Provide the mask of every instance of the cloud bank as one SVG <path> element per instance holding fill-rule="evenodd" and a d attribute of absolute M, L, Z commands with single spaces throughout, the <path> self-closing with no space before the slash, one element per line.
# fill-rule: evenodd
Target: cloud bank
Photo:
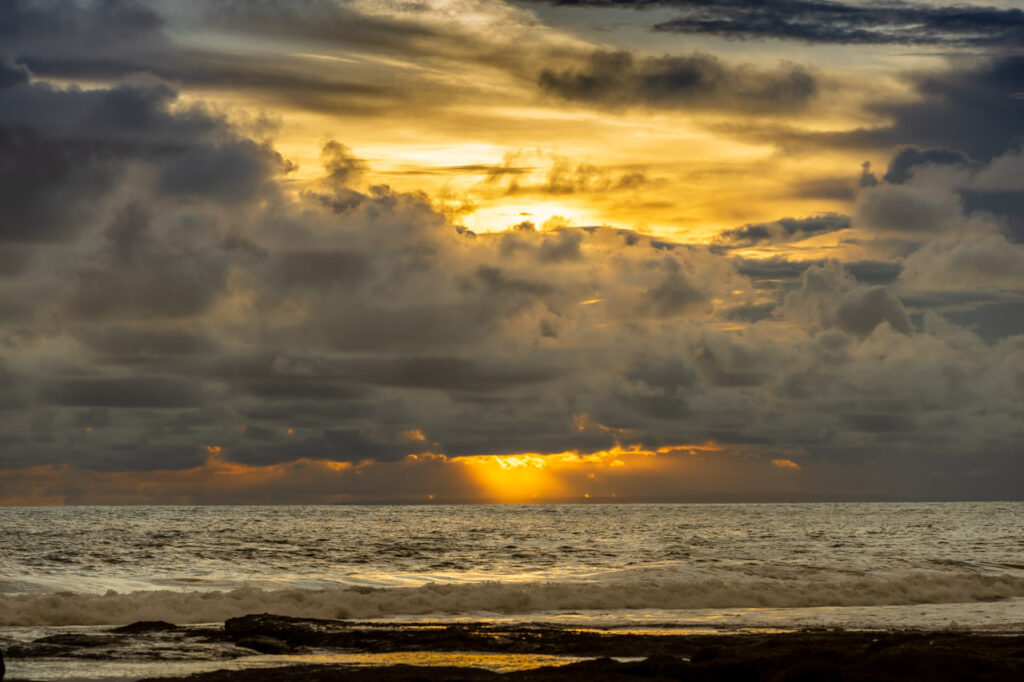
<path fill-rule="evenodd" d="M 341 137 L 322 141 L 319 168 L 298 168 L 259 127 L 236 123 L 167 73 L 110 62 L 164 49 L 171 19 L 141 2 L 29 3 L 18 0 L 0 13 L 0 35 L 15 36 L 0 70 L 0 502 L 229 502 L 503 499 L 491 473 L 524 470 L 522 485 L 552 497 L 656 495 L 662 499 L 728 496 L 1016 497 L 1024 470 L 1019 444 L 1024 440 L 1024 243 L 1019 210 L 1024 202 L 1015 58 L 1004 57 L 910 78 L 926 102 L 876 104 L 891 120 L 883 127 L 803 134 L 802 141 L 848 149 L 887 149 L 885 173 L 850 167 L 848 212 L 827 211 L 735 224 L 706 244 L 605 225 L 530 224 L 478 235 L 438 209 L 431 196 L 367 182 L 374 166 Z M 523 72 L 533 94 L 619 112 L 638 102 L 649 116 L 680 108 L 791 115 L 818 96 L 816 76 L 798 67 L 737 67 L 708 54 L 643 58 L 622 50 L 571 51 L 563 63 Z M 475 166 L 484 190 L 502 197 L 625 192 L 670 179 L 670 171 L 582 163 L 538 153 Z M 237 3 L 220 10 L 257 24 L 285 9 L 273 3 Z M 78 87 L 57 77 L 89 70 L 107 79 Z M 79 52 L 98 39 L 102 54 L 90 65 Z M 530 174 L 538 158 L 550 167 L 540 180 Z M 982 125 L 950 127 L 962 115 Z"/>

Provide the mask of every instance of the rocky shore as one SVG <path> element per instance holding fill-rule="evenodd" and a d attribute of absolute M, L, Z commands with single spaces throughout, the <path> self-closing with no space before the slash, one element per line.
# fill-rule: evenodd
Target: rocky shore
<path fill-rule="evenodd" d="M 175 677 L 148 678 L 146 682 L 241 682 L 353 680 L 363 682 L 405 682 L 443 680 L 466 682 L 630 681 L 685 680 L 691 682 L 736 680 L 786 682 L 829 680 L 849 682 L 925 680 L 929 681 L 1024 680 L 1024 634 L 975 634 L 951 631 L 852 632 L 833 630 L 767 633 L 701 635 L 571 629 L 547 625 L 474 623 L 456 624 L 387 624 L 291 618 L 264 614 L 231 619 L 221 628 L 182 627 L 159 622 L 138 623 L 97 634 L 51 636 L 7 650 L 9 657 L 72 656 L 90 651 L 96 661 L 104 648 L 139 637 L 170 637 L 217 646 L 242 658 L 257 652 L 271 659 L 349 651 L 380 655 L 399 652 L 477 653 L 483 655 L 564 656 L 570 663 L 499 672 L 476 667 L 396 665 L 303 664 L 215 671 Z"/>

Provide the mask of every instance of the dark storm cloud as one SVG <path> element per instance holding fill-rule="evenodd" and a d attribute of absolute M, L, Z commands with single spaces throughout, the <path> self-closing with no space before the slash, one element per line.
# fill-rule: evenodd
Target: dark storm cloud
<path fill-rule="evenodd" d="M 41 77 L 109 82 L 143 73 L 188 87 L 241 90 L 318 111 L 379 113 L 396 101 L 408 101 L 418 86 L 411 78 L 395 84 L 393 72 L 386 80 L 375 74 L 355 76 L 351 70 L 325 69 L 310 56 L 291 50 L 268 55 L 248 51 L 243 55 L 221 49 L 182 44 L 174 35 L 200 29 L 242 36 L 247 42 L 260 37 L 314 41 L 328 47 L 357 48 L 426 55 L 442 52 L 447 41 L 435 31 L 413 21 L 371 17 L 334 2 L 263 2 L 246 0 L 213 3 L 197 2 L 163 3 L 140 0 L 12 0 L 0 6 L 0 56 L 22 64 Z M 6 69 L 0 82 L 12 75 Z"/>
<path fill-rule="evenodd" d="M 841 416 L 842 422 L 853 430 L 879 434 L 907 432 L 915 430 L 916 424 L 914 419 L 905 415 L 887 414 L 845 414 Z"/>
<path fill-rule="evenodd" d="M 745 248 L 761 243 L 780 243 L 798 241 L 818 235 L 850 228 L 850 217 L 835 213 L 826 213 L 801 219 L 786 217 L 770 223 L 749 224 L 722 232 L 716 240 L 719 245 L 731 248 Z"/>
<path fill-rule="evenodd" d="M 694 284 L 685 273 L 672 268 L 658 284 L 647 292 L 648 306 L 654 316 L 664 318 L 678 316 L 705 305 L 708 301 L 706 292 Z"/>
<path fill-rule="evenodd" d="M 883 321 L 888 322 L 893 329 L 905 334 L 910 334 L 913 328 L 900 301 L 890 294 L 885 286 L 875 286 L 856 290 L 847 294 L 839 303 L 836 313 L 837 326 L 844 331 L 862 337 L 867 336 Z"/>
<path fill-rule="evenodd" d="M 826 136 L 833 142 L 857 146 L 896 147 L 909 145 L 928 150 L 925 158 L 907 156 L 906 161 L 950 163 L 953 158 L 944 152 L 965 154 L 974 160 L 987 161 L 1024 139 L 1024 99 L 1019 95 L 1024 89 L 1024 56 L 1007 56 L 980 62 L 969 62 L 966 66 L 956 65 L 950 71 L 915 75 L 910 80 L 920 99 L 907 103 L 883 102 L 869 107 L 876 113 L 892 121 L 891 125 Z M 894 177 L 899 179 L 902 162 L 894 170 Z"/>
<path fill-rule="evenodd" d="M 521 362 L 507 364 L 455 357 L 410 357 L 391 361 L 364 363 L 352 368 L 350 375 L 372 384 L 419 389 L 440 389 L 448 391 L 487 393 L 527 385 L 553 381 L 564 372 L 556 367 L 534 362 L 534 366 Z"/>
<path fill-rule="evenodd" d="M 127 316 L 132 317 L 184 317 L 200 313 L 208 307 L 224 286 L 227 270 L 226 258 L 216 250 L 197 250 L 189 246 L 174 247 L 154 240 L 149 233 L 149 216 L 135 203 L 122 210 L 106 231 L 107 247 L 99 265 L 82 268 L 78 274 L 77 289 L 69 305 L 71 314 L 88 318 Z"/>
<path fill-rule="evenodd" d="M 272 401 L 290 400 L 328 401 L 332 402 L 368 398 L 368 391 L 364 388 L 315 377 L 276 377 L 268 380 L 253 380 L 238 382 L 242 391 L 255 397 Z"/>
<path fill-rule="evenodd" d="M 202 197 L 215 199 L 227 203 L 250 200 L 273 192 L 277 187 L 269 182 L 277 165 L 281 170 L 288 170 L 292 167 L 284 163 L 282 158 L 263 144 L 248 140 L 239 140 L 229 144 L 195 144 L 167 161 L 162 170 L 160 179 L 161 187 L 167 194 L 188 197 Z"/>
<path fill-rule="evenodd" d="M 737 259 L 736 266 L 739 272 L 757 283 L 764 284 L 799 279 L 806 270 L 813 265 L 822 263 L 813 261 L 793 261 L 782 258 L 770 258 L 768 259 Z"/>
<path fill-rule="evenodd" d="M 203 404 L 203 389 L 194 382 L 178 379 L 136 376 L 124 379 L 67 379 L 54 382 L 45 389 L 45 399 L 49 402 L 60 406 L 131 408 L 171 408 L 194 407 Z"/>
<path fill-rule="evenodd" d="M 335 318 L 316 322 L 314 329 L 329 346 L 339 351 L 372 351 L 387 350 L 408 352 L 415 349 L 457 347 L 478 343 L 496 330 L 502 311 L 483 302 L 469 300 L 442 304 L 427 304 L 398 308 L 388 308 L 356 304 L 332 306 Z"/>
<path fill-rule="evenodd" d="M 87 348 L 101 357 L 105 362 L 121 364 L 147 364 L 159 360 L 166 363 L 171 359 L 198 358 L 216 352 L 218 345 L 216 340 L 198 331 L 185 328 L 166 327 L 162 328 L 136 328 L 130 324 L 117 324 L 107 327 L 87 327 L 76 334 L 76 339 Z"/>
<path fill-rule="evenodd" d="M 94 0 L 90 2 L 78 2 L 74 0 L 5 0 L 0 9 L 0 37 L 7 49 L 16 51 L 25 46 L 56 50 L 62 50 L 92 47 L 94 53 L 115 48 L 124 49 L 125 44 L 159 39 L 164 22 L 155 10 L 143 3 L 135 0 Z"/>
<path fill-rule="evenodd" d="M 696 366 L 710 386 L 738 388 L 759 386 L 769 378 L 768 367 L 769 358 L 766 354 L 744 344 L 734 342 L 726 337 L 703 338 L 698 345 L 694 354 Z"/>
<path fill-rule="evenodd" d="M 916 332 L 901 301 L 886 286 L 859 284 L 839 262 L 831 261 L 821 265 L 812 265 L 803 272 L 799 288 L 787 292 L 777 313 L 783 318 L 799 317 L 827 328 L 835 328 L 853 337 L 864 339 L 873 334 L 880 325 L 886 322 L 886 327 L 900 334 L 910 336 Z"/>
<path fill-rule="evenodd" d="M 964 211 L 969 214 L 983 212 L 996 215 L 1006 221 L 1006 231 L 1012 241 L 1019 243 L 1024 243 L 1024 191 L 996 191 L 965 189 L 959 193 L 964 203 Z"/>
<path fill-rule="evenodd" d="M 338 141 L 324 146 L 322 174 L 296 191 L 280 182 L 291 165 L 266 143 L 249 138 L 210 110 L 179 101 L 175 89 L 149 75 L 83 91 L 40 83 L 25 66 L 63 59 L 73 67 L 85 36 L 102 35 L 80 17 L 64 51 L 38 18 L 33 41 L 14 40 L 0 77 L 0 239 L 0 406 L 0 468 L 71 462 L 90 469 L 167 470 L 240 462 L 277 466 L 303 457 L 352 463 L 397 462 L 413 475 L 421 471 L 406 455 L 592 451 L 620 444 L 746 443 L 756 455 L 797 447 L 807 467 L 862 451 L 865 441 L 897 471 L 915 442 L 939 458 L 985 442 L 1006 453 L 1019 442 L 1019 406 L 1024 398 L 1024 346 L 1017 325 L 999 322 L 1019 315 L 1019 252 L 1004 237 L 1002 215 L 985 208 L 1019 194 L 1018 158 L 1010 153 L 988 162 L 969 146 L 901 141 L 887 177 L 859 188 L 860 216 L 878 219 L 855 227 L 868 261 L 741 260 L 709 248 L 607 227 L 541 229 L 528 225 L 498 235 L 475 235 L 444 220 L 423 195 L 358 186 L 368 165 Z M 549 67 L 552 91 L 599 107 L 623 106 L 602 77 L 650 107 L 686 106 L 779 112 L 801 106 L 815 96 L 797 68 L 731 67 L 707 57 L 646 59 L 608 53 L 574 71 L 570 56 Z M 477 169 L 498 193 L 537 167 L 551 170 L 537 186 L 550 194 L 622 190 L 658 181 L 643 169 L 518 159 Z M 263 23 L 266 33 L 306 35 L 288 19 L 335 16 L 336 3 L 250 2 L 208 7 L 224 21 Z M 784 244 L 848 228 L 845 216 L 828 214 L 744 225 L 727 233 L 728 246 Z M 167 24 L 112 15 L 106 58 L 145 65 L 165 45 Z M 952 111 L 967 112 L 971 74 L 995 72 L 997 62 L 957 69 L 932 100 Z M 895 129 L 910 131 L 913 106 L 889 104 Z M 896 234 L 909 250 L 885 260 L 878 244 Z M 135 7 L 128 3 L 68 4 L 76 13 Z M 198 80 L 203 69 L 182 59 L 165 65 Z M 3 9 L 57 11 L 63 3 L 18 3 Z M 1013 78 L 991 76 L 986 87 L 1013 87 Z M 923 93 L 941 75 L 916 76 Z M 387 480 L 366 493 L 387 498 Z M 323 22 L 323 37 L 342 27 Z"/>
<path fill-rule="evenodd" d="M 318 39 L 328 43 L 342 43 L 394 47 L 437 35 L 436 31 L 417 23 L 361 14 L 344 4 L 329 0 L 303 0 L 298 3 L 287 0 L 224 0 L 216 3 L 188 3 L 196 8 L 203 22 L 222 27 L 241 28 L 251 32 L 271 36 L 286 36 Z"/>
<path fill-rule="evenodd" d="M 220 119 L 197 108 L 171 113 L 178 94 L 162 83 L 130 84 L 95 90 L 61 89 L 19 78 L 0 91 L 0 199 L 5 209 L 5 219 L 0 226 L 0 240 L 20 242 L 50 241 L 68 238 L 74 230 L 81 229 L 97 207 L 97 199 L 114 189 L 123 178 L 129 163 L 157 162 L 162 185 L 170 193 L 222 201 L 245 200 L 277 190 L 268 179 L 287 167 L 281 157 L 268 146 L 234 136 Z"/>
<path fill-rule="evenodd" d="M 944 168 L 960 176 L 959 186 L 949 188 L 959 199 L 963 212 L 967 215 L 982 213 L 997 216 L 1005 222 L 1005 231 L 1012 240 L 1018 243 L 1024 242 L 1024 187 L 1015 185 L 1009 176 L 1018 174 L 1019 170 L 1009 168 L 1018 152 L 1012 146 L 1009 153 L 996 163 L 995 170 L 988 170 L 986 165 L 969 157 L 963 153 L 944 148 L 934 149 L 919 149 L 915 147 L 905 147 L 894 155 L 883 178 L 884 182 L 896 185 L 906 184 L 912 180 L 913 174 L 927 169 Z"/>
<path fill-rule="evenodd" d="M 28 69 L 20 65 L 8 64 L 0 59 L 0 88 L 6 88 L 13 87 L 17 85 L 26 84 L 29 82 L 30 76 Z"/>
<path fill-rule="evenodd" d="M 304 251 L 284 251 L 269 257 L 269 261 L 266 266 L 273 281 L 283 289 L 319 289 L 335 287 L 350 287 L 362 281 L 366 275 L 370 260 L 366 254 L 345 250 L 306 250 Z"/>
<path fill-rule="evenodd" d="M 916 168 L 929 165 L 953 165 L 968 166 L 972 161 L 963 153 L 948 149 L 920 149 L 913 147 L 908 147 L 899 151 L 890 161 L 885 174 L 882 179 L 886 182 L 897 184 L 905 183 L 910 177 L 911 172 Z"/>
<path fill-rule="evenodd" d="M 749 259 L 739 258 L 734 260 L 738 271 L 760 288 L 774 288 L 794 286 L 808 268 L 815 266 L 820 267 L 826 263 L 821 260 L 790 260 L 779 257 L 762 259 Z M 889 284 L 897 279 L 902 269 L 898 262 L 879 260 L 846 261 L 842 266 L 859 283 L 872 285 Z"/>
<path fill-rule="evenodd" d="M 979 306 L 973 309 L 961 310 L 951 310 L 943 313 L 944 317 L 951 322 L 973 330 L 986 341 L 993 342 L 1012 336 L 1024 336 L 1024 301 L 1012 301 Z"/>
<path fill-rule="evenodd" d="M 872 285 L 885 285 L 893 283 L 900 275 L 902 267 L 898 262 L 879 260 L 864 260 L 844 263 L 845 269 L 860 283 Z"/>
<path fill-rule="evenodd" d="M 397 103 L 417 102 L 423 107 L 437 104 L 442 93 L 459 89 L 441 78 L 423 84 L 426 71 L 417 65 L 430 60 L 473 64 L 488 63 L 524 78 L 532 78 L 537 69 L 523 51 L 496 47 L 493 34 L 468 30 L 461 22 L 431 22 L 428 9 L 387 16 L 329 0 L 236 0 L 212 3 L 194 0 L 163 4 L 154 0 L 20 0 L 5 3 L 0 21 L 0 54 L 25 65 L 41 77 L 112 82 L 141 72 L 189 88 L 250 93 L 266 101 L 322 112 L 387 115 Z M 209 40 L 183 42 L 179 36 L 198 32 L 251 44 L 273 45 L 269 52 L 227 50 Z M 394 59 L 386 65 L 365 57 L 368 52 Z M 403 68 L 399 61 L 412 58 L 416 63 Z M 353 53 L 351 60 L 337 55 Z"/>
<path fill-rule="evenodd" d="M 880 122 L 872 126 L 834 132 L 809 132 L 796 126 L 722 126 L 723 132 L 787 150 L 831 149 L 870 150 L 890 154 L 904 148 L 915 148 L 924 153 L 925 157 L 908 157 L 907 173 L 943 160 L 947 165 L 955 159 L 948 154 L 961 154 L 972 163 L 985 163 L 1008 151 L 1019 147 L 1024 140 L 1024 99 L 1019 94 L 1024 91 L 1024 58 L 1015 54 L 988 58 L 962 58 L 949 61 L 949 68 L 907 73 L 903 77 L 914 96 L 913 100 L 870 99 L 863 105 L 865 112 L 876 116 Z M 861 188 L 871 187 L 878 179 L 867 166 L 861 177 Z M 898 165 L 892 178 L 902 178 Z"/>
<path fill-rule="evenodd" d="M 652 8 L 657 7 L 672 8 L 678 12 L 678 18 L 659 23 L 654 28 L 659 31 L 692 34 L 707 34 L 736 39 L 779 39 L 813 43 L 978 46 L 1016 46 L 1024 43 L 1024 12 L 1018 9 L 962 5 L 938 6 L 920 3 L 894 2 L 865 5 L 813 0 L 783 0 L 775 2 L 756 0 L 549 0 L 551 4 L 571 6 Z"/>
<path fill-rule="evenodd" d="M 697 383 L 697 377 L 694 371 L 683 363 L 682 359 L 676 356 L 659 356 L 645 353 L 635 357 L 626 375 L 627 378 L 636 381 L 641 381 L 651 387 L 660 389 L 664 395 L 674 394 Z"/>
<path fill-rule="evenodd" d="M 727 109 L 755 113 L 784 113 L 804 108 L 816 95 L 818 90 L 816 78 L 803 66 L 784 64 L 773 70 L 745 65 L 732 67 L 710 54 L 695 53 L 689 56 L 668 56 L 657 58 L 638 58 L 628 52 L 594 51 L 585 67 L 560 71 L 546 69 L 539 76 L 539 85 L 543 90 L 567 100 L 612 109 L 621 109 L 635 106 L 690 109 Z"/>

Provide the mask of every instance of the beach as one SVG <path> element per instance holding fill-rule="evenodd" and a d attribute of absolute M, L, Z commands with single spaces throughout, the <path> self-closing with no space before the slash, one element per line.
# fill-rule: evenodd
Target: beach
<path fill-rule="evenodd" d="M 1019 680 L 1024 672 L 1024 633 L 817 630 L 718 634 L 679 633 L 668 629 L 642 631 L 564 628 L 541 625 L 502 626 L 489 623 L 435 624 L 381 624 L 279 617 L 265 614 L 231 619 L 221 627 L 182 627 L 160 622 L 142 622 L 98 632 L 47 637 L 7 649 L 10 663 L 26 658 L 78 661 L 78 679 L 90 679 L 98 661 L 148 646 L 152 655 L 162 642 L 182 652 L 190 646 L 219 649 L 223 657 L 219 668 L 180 674 L 141 677 L 146 681 L 261 682 L 275 680 L 357 680 L 368 681 L 461 680 L 465 682 L 611 680 L 909 680 Z M 12 675 L 7 680 L 50 679 L 46 667 L 35 665 L 43 677 Z"/>

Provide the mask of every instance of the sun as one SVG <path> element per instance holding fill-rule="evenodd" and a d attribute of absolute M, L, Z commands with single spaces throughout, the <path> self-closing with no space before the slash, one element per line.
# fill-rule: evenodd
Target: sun
<path fill-rule="evenodd" d="M 560 480 L 550 469 L 545 456 L 528 454 L 501 456 L 479 456 L 460 458 L 463 464 L 468 467 L 472 476 L 483 491 L 490 497 L 499 502 L 525 502 L 538 499 L 557 497 L 565 493 L 565 488 Z"/>
<path fill-rule="evenodd" d="M 463 217 L 460 221 L 471 230 L 478 233 L 503 231 L 525 222 L 532 223 L 538 230 L 569 226 L 584 226 L 601 223 L 592 213 L 583 208 L 564 202 L 503 202 L 488 204 Z"/>

